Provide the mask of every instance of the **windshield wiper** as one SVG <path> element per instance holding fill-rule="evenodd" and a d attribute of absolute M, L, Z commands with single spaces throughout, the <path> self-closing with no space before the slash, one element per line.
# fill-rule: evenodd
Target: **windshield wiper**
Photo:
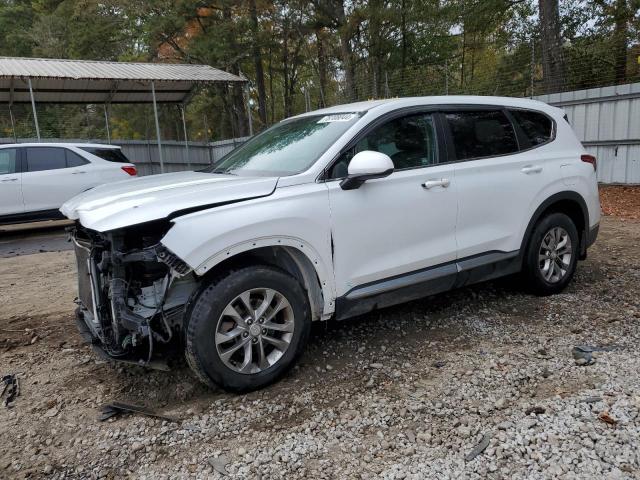
<path fill-rule="evenodd" d="M 210 172 L 210 173 L 217 174 L 226 174 L 230 175 L 237 176 L 237 174 L 233 173 L 232 174 L 233 170 L 215 169 Z"/>

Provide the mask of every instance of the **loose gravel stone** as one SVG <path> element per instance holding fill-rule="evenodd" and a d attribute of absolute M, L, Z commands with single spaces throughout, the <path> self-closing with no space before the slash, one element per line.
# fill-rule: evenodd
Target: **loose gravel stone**
<path fill-rule="evenodd" d="M 637 352 L 640 336 L 640 223 L 604 218 L 600 237 L 585 262 L 581 262 L 573 283 L 560 295 L 539 298 L 523 293 L 508 280 L 479 285 L 373 313 L 352 321 L 314 325 L 309 347 L 297 368 L 281 381 L 261 391 L 239 396 L 200 386 L 184 364 L 167 373 L 128 366 L 113 366 L 96 358 L 75 334 L 71 312 L 35 317 L 30 296 L 23 298 L 24 318 L 0 312 L 0 329 L 30 328 L 20 343 L 0 351 L 2 370 L 19 373 L 23 392 L 12 409 L 0 409 L 0 436 L 5 440 L 0 451 L 0 478 L 109 479 L 333 479 L 501 479 L 634 479 L 640 471 L 640 359 Z M 180 420 L 172 422 L 130 414 L 97 423 L 98 406 L 111 400 L 144 405 Z M 577 367 L 571 349 L 583 345 L 616 348 L 592 352 L 597 361 L 587 367 Z M 39 268 L 55 279 L 62 268 L 57 254 L 41 254 Z M 74 298 L 75 285 L 62 283 L 55 295 Z M 18 300 L 2 298 L 6 289 L 0 289 L 0 304 Z M 0 277 L 6 275 L 0 258 Z M 28 282 L 18 276 L 10 282 Z M 68 269 L 75 269 L 69 256 Z"/>

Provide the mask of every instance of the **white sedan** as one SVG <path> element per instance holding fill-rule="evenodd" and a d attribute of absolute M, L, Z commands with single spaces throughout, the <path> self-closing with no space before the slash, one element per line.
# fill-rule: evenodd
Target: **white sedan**
<path fill-rule="evenodd" d="M 136 167 L 129 161 L 118 146 L 94 144 L 26 143 L 24 144 L 0 145 L 0 224 L 16 223 L 63 218 L 58 209 L 65 202 L 76 195 L 99 185 L 127 179 L 137 175 Z"/>

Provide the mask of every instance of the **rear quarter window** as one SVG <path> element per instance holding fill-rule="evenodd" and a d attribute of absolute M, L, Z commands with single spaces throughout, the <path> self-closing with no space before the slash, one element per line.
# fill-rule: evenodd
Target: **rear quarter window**
<path fill-rule="evenodd" d="M 131 163 L 130 161 L 123 153 L 120 149 L 110 148 L 83 147 L 82 147 L 79 148 L 102 159 L 108 161 L 118 163 Z"/>
<path fill-rule="evenodd" d="M 518 124 L 531 144 L 531 146 L 536 146 L 547 142 L 552 139 L 553 133 L 553 121 L 545 115 L 539 112 L 523 110 L 509 110 L 510 113 Z"/>

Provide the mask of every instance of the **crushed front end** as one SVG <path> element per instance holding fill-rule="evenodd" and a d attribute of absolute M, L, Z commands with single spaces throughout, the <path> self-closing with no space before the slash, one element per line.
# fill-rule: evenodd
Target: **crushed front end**
<path fill-rule="evenodd" d="M 164 220 L 114 231 L 102 233 L 86 229 L 78 223 L 71 231 L 77 260 L 79 289 L 77 316 L 78 327 L 85 340 L 89 341 L 100 354 L 116 360 L 166 369 L 166 360 L 180 343 L 185 307 L 197 284 L 195 276 L 189 267 L 159 242 L 170 226 Z"/>

